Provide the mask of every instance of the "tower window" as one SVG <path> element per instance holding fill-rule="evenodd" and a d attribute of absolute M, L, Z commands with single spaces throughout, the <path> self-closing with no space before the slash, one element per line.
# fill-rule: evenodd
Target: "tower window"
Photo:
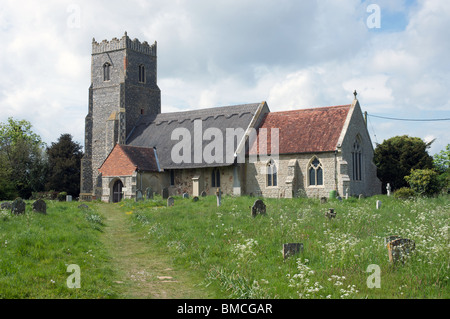
<path fill-rule="evenodd" d="M 319 160 L 315 157 L 311 163 L 310 163 L 308 171 L 309 177 L 309 186 L 319 186 L 323 185 L 323 170 L 322 165 Z"/>
<path fill-rule="evenodd" d="M 267 165 L 267 186 L 277 186 L 277 168 L 275 162 L 272 160 L 270 160 Z"/>
<path fill-rule="evenodd" d="M 139 82 L 141 83 L 145 83 L 145 66 L 143 65 L 139 65 Z"/>
<path fill-rule="evenodd" d="M 103 81 L 110 81 L 110 69 L 111 65 L 109 63 L 105 63 L 103 66 Z"/>

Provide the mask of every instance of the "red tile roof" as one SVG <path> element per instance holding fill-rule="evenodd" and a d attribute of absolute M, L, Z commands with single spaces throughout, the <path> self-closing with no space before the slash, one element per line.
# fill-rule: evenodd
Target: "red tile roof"
<path fill-rule="evenodd" d="M 153 148 L 149 148 L 130 146 L 117 144 L 115 146 L 99 170 L 102 174 L 102 176 L 128 176 L 133 174 L 137 170 L 158 172 L 158 167 L 157 160 L 155 156 L 155 152 Z"/>
<path fill-rule="evenodd" d="M 323 152 L 335 150 L 347 116 L 350 109 L 351 105 L 325 107 L 268 113 L 259 128 L 257 141 L 260 141 L 261 128 L 267 129 L 267 154 L 271 154 L 271 128 L 279 128 L 279 154 L 308 153 Z M 250 148 L 249 154 L 255 155 L 257 151 L 262 152 L 255 142 Z M 263 152 L 257 154 L 266 154 Z"/>

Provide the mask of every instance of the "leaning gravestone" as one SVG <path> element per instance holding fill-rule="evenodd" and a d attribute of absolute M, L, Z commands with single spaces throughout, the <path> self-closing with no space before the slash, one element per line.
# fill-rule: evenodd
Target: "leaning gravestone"
<path fill-rule="evenodd" d="M 164 199 L 168 199 L 169 195 L 169 192 L 167 188 L 164 188 L 162 191 L 162 198 Z"/>
<path fill-rule="evenodd" d="M 152 188 L 148 187 L 146 189 L 146 198 L 149 199 L 153 199 L 153 192 Z"/>
<path fill-rule="evenodd" d="M 334 212 L 334 209 L 330 208 L 325 214 L 326 217 L 331 220 L 331 219 L 336 217 L 336 212 Z"/>
<path fill-rule="evenodd" d="M 45 200 L 39 199 L 34 202 L 33 201 L 32 207 L 33 211 L 34 211 L 38 213 L 46 214 L 46 202 L 44 201 Z"/>
<path fill-rule="evenodd" d="M 170 197 L 167 198 L 167 207 L 174 206 L 174 198 L 170 196 Z"/>
<path fill-rule="evenodd" d="M 20 198 L 16 198 L 12 203 L 11 208 L 11 212 L 16 215 L 22 214 L 25 213 L 26 205 L 24 201 L 19 197 Z"/>
<path fill-rule="evenodd" d="M 202 191 L 201 196 L 202 197 L 206 197 L 207 196 L 206 191 Z"/>
<path fill-rule="evenodd" d="M 189 198 L 189 194 L 187 193 L 183 193 L 182 197 L 183 195 L 183 199 L 184 198 L 188 199 Z"/>
<path fill-rule="evenodd" d="M 303 244 L 301 243 L 286 243 L 288 244 L 283 244 L 283 258 L 285 259 L 289 257 L 297 254 L 301 252 L 303 252 Z"/>
<path fill-rule="evenodd" d="M 400 261 L 400 262 L 404 263 L 407 257 L 415 248 L 415 242 L 412 240 L 404 238 L 398 238 L 388 243 L 387 246 L 389 254 L 389 259 L 391 263 L 396 263 Z"/>
<path fill-rule="evenodd" d="M 266 213 L 266 206 L 262 200 L 259 199 L 255 201 L 251 209 L 252 216 L 255 217 L 259 214 L 261 215 L 265 215 Z"/>

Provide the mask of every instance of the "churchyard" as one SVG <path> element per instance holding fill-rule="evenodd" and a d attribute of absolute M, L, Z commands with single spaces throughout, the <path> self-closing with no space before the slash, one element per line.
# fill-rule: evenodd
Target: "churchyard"
<path fill-rule="evenodd" d="M 268 199 L 252 197 L 210 196 L 198 197 L 174 196 L 169 200 L 157 194 L 151 199 L 127 200 L 114 204 L 93 202 L 84 207 L 77 202 L 62 202 L 46 201 L 46 214 L 33 211 L 33 201 L 27 201 L 25 214 L 14 214 L 7 208 L 1 210 L 0 223 L 0 298 L 123 298 L 117 270 L 111 261 L 111 252 L 103 237 L 108 232 L 107 211 L 117 211 L 127 222 L 126 226 L 139 243 L 152 248 L 152 253 L 165 257 L 170 266 L 196 275 L 197 280 L 195 287 L 208 290 L 213 298 L 255 298 L 284 299 L 312 298 L 329 299 L 409 299 L 413 298 L 450 299 L 449 278 L 450 273 L 449 258 L 450 247 L 449 232 L 450 201 L 448 196 L 402 200 L 382 195 L 367 198 L 329 199 Z M 81 271 L 81 288 L 74 288 L 69 285 L 76 281 L 69 266 L 76 264 Z M 144 279 L 157 281 L 165 278 L 172 285 L 181 285 L 181 278 L 167 277 Z M 151 274 L 151 264 L 146 272 Z"/>

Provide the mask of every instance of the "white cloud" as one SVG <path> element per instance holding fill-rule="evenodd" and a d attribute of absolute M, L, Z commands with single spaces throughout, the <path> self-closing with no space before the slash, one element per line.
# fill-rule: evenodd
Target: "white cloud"
<path fill-rule="evenodd" d="M 444 0 L 432 1 L 417 0 L 417 5 L 407 1 L 370 0 L 332 1 L 261 1 L 204 1 L 198 0 L 156 1 L 130 0 L 125 4 L 120 1 L 50 1 L 42 2 L 4 0 L 0 9 L 0 36 L 2 40 L 0 71 L 3 75 L 0 80 L 1 123 L 9 116 L 28 119 L 47 142 L 56 141 L 60 134 L 69 133 L 80 143 L 84 143 L 84 118 L 87 113 L 91 41 L 94 36 L 99 41 L 123 36 L 124 31 L 142 41 L 158 42 L 158 82 L 162 92 L 162 112 L 185 109 L 267 101 L 272 111 L 350 103 L 356 88 L 363 109 L 370 113 L 398 117 L 414 117 L 418 118 L 445 117 L 450 109 L 450 94 L 447 88 L 450 82 L 449 41 L 444 40 L 450 27 L 450 3 Z M 375 133 L 379 142 L 395 135 L 405 134 L 437 137 L 433 151 L 449 142 L 446 123 L 426 123 L 390 122 L 372 119 Z M 372 31 L 366 27 L 367 5 L 374 2 L 381 7 L 382 29 Z M 406 25 L 389 32 L 389 25 L 398 20 Z"/>

